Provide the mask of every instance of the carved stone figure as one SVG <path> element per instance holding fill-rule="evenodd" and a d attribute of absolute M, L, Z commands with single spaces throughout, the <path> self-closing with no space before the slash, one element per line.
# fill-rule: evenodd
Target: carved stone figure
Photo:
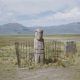
<path fill-rule="evenodd" d="M 42 63 L 44 63 L 45 56 L 44 51 L 44 43 L 43 34 L 43 30 L 39 29 L 36 29 L 35 33 L 34 44 L 34 54 L 35 60 L 35 64 Z"/>

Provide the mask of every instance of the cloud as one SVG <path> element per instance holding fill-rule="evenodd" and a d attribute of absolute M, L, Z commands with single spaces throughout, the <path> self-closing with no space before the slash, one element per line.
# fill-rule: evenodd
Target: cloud
<path fill-rule="evenodd" d="M 63 12 L 59 12 L 52 16 L 49 16 L 49 19 L 53 19 L 51 20 L 63 23 L 75 22 L 80 21 L 80 9 L 78 7 L 74 7 L 76 8 L 73 8 L 70 10 Z"/>
<path fill-rule="evenodd" d="M 3 13 L 5 11 L 11 11 L 16 13 L 17 14 L 31 14 L 40 13 L 45 11 L 49 11 L 50 10 L 55 12 L 56 11 L 61 10 L 67 8 L 73 7 L 73 6 L 77 5 L 77 0 L 75 3 L 75 0 L 66 0 L 68 1 L 62 0 L 0 0 L 0 7 L 4 9 L 2 9 Z"/>
<path fill-rule="evenodd" d="M 66 10 L 63 12 L 57 12 L 54 14 L 49 15 L 45 17 L 43 17 L 36 19 L 29 20 L 28 23 L 32 22 L 30 23 L 32 24 L 27 24 L 29 27 L 30 25 L 37 26 L 41 26 L 39 25 L 44 26 L 50 26 L 55 25 L 66 24 L 72 22 L 79 22 L 80 20 L 80 9 L 78 7 L 74 7 L 76 8 L 72 8 L 71 10 Z M 22 21 L 25 23 L 25 20 Z M 26 20 L 26 22 L 27 22 L 27 21 Z"/>
<path fill-rule="evenodd" d="M 80 9 L 76 7 L 77 8 L 74 8 L 68 11 L 66 11 L 62 13 L 60 12 L 54 15 L 55 18 L 58 19 L 66 19 L 75 18 L 79 18 L 80 16 Z"/>
<path fill-rule="evenodd" d="M 38 26 L 43 25 L 58 25 L 63 23 L 67 23 L 73 21 L 79 21 L 80 12 L 79 7 L 80 9 L 79 3 L 80 5 L 80 1 L 78 0 L 0 0 L 0 24 L 2 24 L 12 22 L 18 22 L 23 24 L 24 25 L 29 26 L 40 25 Z"/>

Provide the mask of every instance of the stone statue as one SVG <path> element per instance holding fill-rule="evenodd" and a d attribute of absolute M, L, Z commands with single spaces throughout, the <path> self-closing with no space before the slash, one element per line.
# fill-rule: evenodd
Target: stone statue
<path fill-rule="evenodd" d="M 35 60 L 35 64 L 42 63 L 44 63 L 45 56 L 44 51 L 44 43 L 43 34 L 43 30 L 39 29 L 36 29 L 35 33 L 34 44 L 34 54 Z"/>

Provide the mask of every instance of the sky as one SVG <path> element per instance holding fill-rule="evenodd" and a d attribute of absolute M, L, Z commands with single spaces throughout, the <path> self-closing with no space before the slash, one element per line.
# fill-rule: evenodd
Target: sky
<path fill-rule="evenodd" d="M 28 27 L 37 26 L 48 26 L 59 25 L 66 24 L 74 22 L 80 22 L 80 0 L 0 0 L 0 25 L 10 23 L 19 23 L 23 25 Z"/>

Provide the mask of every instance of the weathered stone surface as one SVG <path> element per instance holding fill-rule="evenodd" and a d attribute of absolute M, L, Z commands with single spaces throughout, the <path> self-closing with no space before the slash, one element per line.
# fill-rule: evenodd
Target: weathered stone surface
<path fill-rule="evenodd" d="M 37 40 L 35 37 L 34 42 L 34 49 L 39 49 L 40 50 L 44 49 L 44 40 L 43 39 L 41 40 Z"/>
<path fill-rule="evenodd" d="M 73 41 L 69 41 L 71 42 L 67 42 L 65 48 L 65 52 L 67 55 L 71 54 L 75 54 L 77 52 L 76 43 Z"/>
<path fill-rule="evenodd" d="M 44 51 L 44 43 L 43 34 L 43 30 L 37 29 L 35 33 L 34 44 L 34 52 L 35 60 L 35 64 L 42 63 L 44 63 L 45 56 Z"/>

